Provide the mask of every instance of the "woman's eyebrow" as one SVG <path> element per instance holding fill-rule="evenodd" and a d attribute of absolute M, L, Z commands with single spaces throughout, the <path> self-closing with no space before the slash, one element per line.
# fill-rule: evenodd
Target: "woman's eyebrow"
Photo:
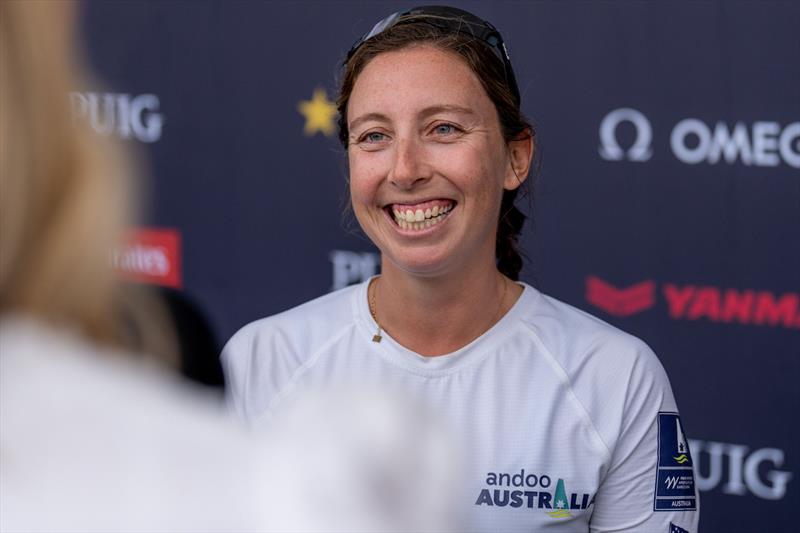
<path fill-rule="evenodd" d="M 348 129 L 353 130 L 361 124 L 365 122 L 371 121 L 386 122 L 390 122 L 389 117 L 381 113 L 374 112 L 362 115 L 356 118 L 349 124 Z"/>
<path fill-rule="evenodd" d="M 473 109 L 456 105 L 446 105 L 437 105 L 428 107 L 421 110 L 418 115 L 422 119 L 436 114 L 445 112 L 458 113 L 473 116 L 477 116 L 477 114 Z M 382 122 L 387 123 L 392 121 L 387 115 L 377 112 L 370 112 L 356 118 L 349 124 L 348 129 L 353 130 L 365 122 L 372 121 Z"/>
<path fill-rule="evenodd" d="M 475 116 L 478 114 L 473 109 L 456 105 L 436 105 L 424 109 L 420 112 L 419 116 L 423 118 L 440 113 L 446 112 L 457 113 Z"/>

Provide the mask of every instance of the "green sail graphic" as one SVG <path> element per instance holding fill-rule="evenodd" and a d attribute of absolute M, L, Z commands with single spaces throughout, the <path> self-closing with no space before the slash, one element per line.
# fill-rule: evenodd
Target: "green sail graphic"
<path fill-rule="evenodd" d="M 569 501 L 566 493 L 563 479 L 559 478 L 553 499 L 552 504 L 554 511 L 546 513 L 553 518 L 563 518 L 570 517 L 571 513 L 569 511 Z"/>

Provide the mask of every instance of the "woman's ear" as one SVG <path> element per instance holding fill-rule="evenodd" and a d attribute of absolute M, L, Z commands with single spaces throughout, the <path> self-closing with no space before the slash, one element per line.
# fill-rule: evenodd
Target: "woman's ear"
<path fill-rule="evenodd" d="M 516 139 L 508 142 L 508 147 L 509 161 L 508 170 L 504 182 L 504 189 L 509 190 L 513 190 L 517 188 L 527 179 L 535 149 L 533 141 L 533 136 L 531 130 L 526 130 Z"/>

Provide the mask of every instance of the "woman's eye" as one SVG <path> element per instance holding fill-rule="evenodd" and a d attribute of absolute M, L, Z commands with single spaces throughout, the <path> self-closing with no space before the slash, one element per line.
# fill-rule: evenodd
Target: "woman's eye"
<path fill-rule="evenodd" d="M 449 135 L 457 132 L 458 130 L 453 124 L 440 124 L 434 127 L 434 133 L 441 135 Z"/>
<path fill-rule="evenodd" d="M 371 132 L 366 134 L 362 137 L 362 141 L 369 143 L 375 143 L 383 141 L 385 139 L 385 135 L 379 132 Z"/>

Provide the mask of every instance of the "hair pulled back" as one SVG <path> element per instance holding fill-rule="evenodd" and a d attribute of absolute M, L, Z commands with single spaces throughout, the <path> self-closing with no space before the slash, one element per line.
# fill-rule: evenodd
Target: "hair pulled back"
<path fill-rule="evenodd" d="M 338 113 L 339 139 L 344 147 L 348 148 L 349 134 L 347 122 L 347 109 L 349 100 L 357 78 L 369 62 L 379 54 L 425 44 L 456 54 L 464 60 L 480 81 L 497 110 L 502 134 L 506 142 L 536 135 L 534 129 L 522 114 L 519 103 L 508 86 L 503 64 L 484 43 L 467 35 L 447 32 L 421 21 L 411 21 L 406 23 L 399 23 L 362 43 L 346 63 L 337 100 Z M 524 262 L 519 249 L 518 239 L 527 216 L 514 205 L 519 192 L 526 185 L 525 176 L 518 176 L 523 185 L 515 190 L 504 190 L 499 214 L 495 252 L 498 271 L 513 280 L 518 280 Z"/>

